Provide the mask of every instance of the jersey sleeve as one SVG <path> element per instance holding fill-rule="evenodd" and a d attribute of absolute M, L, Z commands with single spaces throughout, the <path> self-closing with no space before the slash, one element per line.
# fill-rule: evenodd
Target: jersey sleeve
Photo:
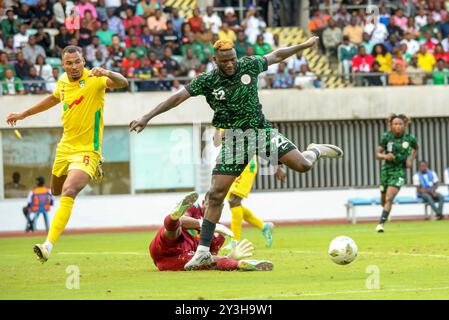
<path fill-rule="evenodd" d="M 410 135 L 410 144 L 411 148 L 416 150 L 418 146 L 416 138 L 412 135 Z"/>
<path fill-rule="evenodd" d="M 205 89 L 207 81 L 204 73 L 203 73 L 193 79 L 190 83 L 185 86 L 185 88 L 189 93 L 192 96 L 205 95 Z"/>
<path fill-rule="evenodd" d="M 97 83 L 99 87 L 99 89 L 104 90 L 107 88 L 107 82 L 108 78 L 104 76 L 97 78 Z"/>
<path fill-rule="evenodd" d="M 244 57 L 241 61 L 244 69 L 254 71 L 258 74 L 263 73 L 261 72 L 267 71 L 268 67 L 268 63 L 267 59 L 263 56 L 249 56 L 248 57 Z"/>
<path fill-rule="evenodd" d="M 388 139 L 388 134 L 384 133 L 386 134 L 383 134 L 379 143 L 379 146 L 383 148 L 385 150 L 387 149 Z"/>
<path fill-rule="evenodd" d="M 61 100 L 60 93 L 61 82 L 58 79 L 57 84 L 55 90 L 53 91 L 53 95 L 56 99 Z"/>

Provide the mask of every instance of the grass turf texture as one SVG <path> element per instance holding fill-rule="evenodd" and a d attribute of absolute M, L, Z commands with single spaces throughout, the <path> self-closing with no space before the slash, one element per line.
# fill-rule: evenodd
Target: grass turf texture
<path fill-rule="evenodd" d="M 254 259 L 271 259 L 276 267 L 270 272 L 222 272 L 216 271 L 158 272 L 149 256 L 147 247 L 155 232 L 62 236 L 49 261 L 42 266 L 35 258 L 32 249 L 33 243 L 42 242 L 43 238 L 0 238 L 0 299 L 449 299 L 449 278 L 446 273 L 449 262 L 449 221 L 417 222 L 388 223 L 384 234 L 374 233 L 375 224 L 280 227 L 275 228 L 273 248 L 265 249 L 260 231 L 253 229 L 243 229 L 243 236 L 254 242 L 256 249 Z M 353 263 L 345 266 L 336 265 L 327 257 L 327 248 L 333 237 L 345 235 L 355 239 L 359 249 L 359 255 Z M 66 289 L 66 268 L 72 264 L 80 268 L 80 289 Z M 378 266 L 380 273 L 380 290 L 367 289 L 366 282 L 371 273 L 366 273 L 368 266 Z"/>

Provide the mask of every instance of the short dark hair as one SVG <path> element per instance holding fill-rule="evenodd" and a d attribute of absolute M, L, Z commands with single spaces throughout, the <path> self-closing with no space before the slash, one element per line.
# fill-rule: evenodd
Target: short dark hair
<path fill-rule="evenodd" d="M 40 176 L 36 178 L 36 182 L 37 186 L 43 186 L 45 185 L 45 181 L 44 177 Z"/>
<path fill-rule="evenodd" d="M 78 53 L 82 54 L 82 48 L 78 46 L 69 45 L 64 48 L 62 52 L 62 56 L 63 58 L 66 53 L 74 53 L 78 52 Z"/>

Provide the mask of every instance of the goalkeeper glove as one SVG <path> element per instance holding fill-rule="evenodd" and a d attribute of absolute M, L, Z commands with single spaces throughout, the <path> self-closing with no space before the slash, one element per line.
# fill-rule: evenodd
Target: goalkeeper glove
<path fill-rule="evenodd" d="M 232 248 L 230 253 L 227 257 L 234 260 L 239 260 L 250 257 L 253 255 L 254 248 L 252 243 L 246 239 L 243 240 L 237 244 L 236 242 L 232 242 Z"/>

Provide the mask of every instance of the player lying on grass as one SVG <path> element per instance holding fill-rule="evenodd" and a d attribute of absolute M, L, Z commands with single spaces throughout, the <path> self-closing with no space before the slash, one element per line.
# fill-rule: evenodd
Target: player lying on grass
<path fill-rule="evenodd" d="M 51 189 L 53 196 L 61 195 L 59 207 L 54 215 L 46 241 L 42 244 L 37 244 L 33 247 L 38 259 L 43 263 L 48 260 L 51 251 L 57 240 L 63 231 L 70 217 L 76 196 L 92 180 L 101 180 L 102 176 L 101 163 L 101 151 L 103 131 L 104 97 L 107 88 L 123 88 L 128 86 L 128 81 L 121 74 L 98 67 L 89 70 L 84 68 L 86 63 L 82 53 L 82 48 L 75 46 L 66 46 L 62 53 L 62 66 L 65 72 L 59 79 L 54 92 L 32 107 L 25 111 L 8 114 L 6 122 L 13 127 L 19 121 L 49 109 L 61 103 L 63 135 L 56 149 L 56 154 L 52 170 Z"/>
<path fill-rule="evenodd" d="M 214 111 L 214 117 L 212 121 L 213 127 L 225 129 L 225 133 L 219 158 L 213 172 L 208 201 L 208 205 L 202 225 L 200 239 L 200 244 L 195 254 L 185 267 L 191 269 L 213 263 L 210 247 L 216 224 L 220 219 L 224 200 L 233 182 L 241 173 L 255 154 L 268 158 L 272 165 L 277 165 L 279 161 L 291 169 L 300 172 L 308 172 L 320 158 L 339 158 L 343 157 L 343 151 L 337 146 L 326 144 L 310 144 L 305 152 L 300 152 L 294 144 L 271 126 L 265 118 L 258 96 L 258 75 L 267 70 L 269 65 L 278 63 L 316 44 L 318 37 L 309 38 L 305 43 L 276 50 L 266 56 L 248 56 L 238 60 L 233 42 L 219 39 L 214 45 L 214 60 L 217 67 L 209 72 L 203 73 L 193 79 L 185 88 L 181 89 L 141 118 L 130 123 L 130 131 L 141 132 L 151 119 L 178 106 L 183 102 L 193 96 L 204 95 L 207 102 Z"/>
<path fill-rule="evenodd" d="M 184 198 L 177 206 L 164 220 L 164 227 L 160 228 L 150 244 L 149 248 L 150 254 L 157 268 L 162 271 L 183 271 L 185 265 L 191 258 L 197 248 L 199 241 L 197 235 L 200 228 L 204 213 L 204 208 L 195 204 L 199 193 L 193 192 L 184 197 Z M 213 255 L 213 263 L 198 269 L 203 270 L 209 270 L 214 269 L 224 271 L 238 270 L 247 271 L 265 271 L 272 270 L 273 266 L 272 262 L 264 260 L 242 260 L 252 256 L 253 247 L 252 243 L 247 240 L 242 240 L 239 244 L 235 244 L 228 256 L 216 256 L 225 240 L 225 236 L 233 236 L 232 232 L 228 228 L 218 223 L 215 230 L 219 235 L 213 237 L 211 245 L 211 252 Z M 207 207 L 207 199 L 202 205 Z"/>

